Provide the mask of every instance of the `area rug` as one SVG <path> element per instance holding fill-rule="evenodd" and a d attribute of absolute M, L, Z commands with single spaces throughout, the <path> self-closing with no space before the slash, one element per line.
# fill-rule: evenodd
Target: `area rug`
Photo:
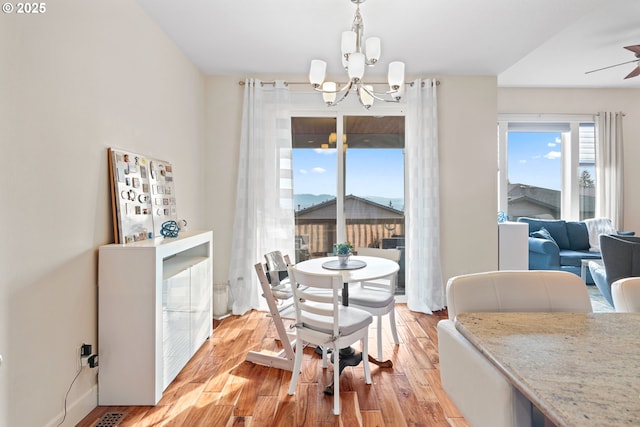
<path fill-rule="evenodd" d="M 591 300 L 592 306 L 594 312 L 611 312 L 615 311 L 611 305 L 607 301 L 595 285 L 587 285 L 588 292 Z"/>

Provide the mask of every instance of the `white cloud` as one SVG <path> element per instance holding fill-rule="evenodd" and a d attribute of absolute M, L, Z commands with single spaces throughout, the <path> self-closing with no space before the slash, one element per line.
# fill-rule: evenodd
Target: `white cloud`
<path fill-rule="evenodd" d="M 556 143 L 559 144 L 561 143 L 561 137 L 557 137 L 555 140 Z"/>
<path fill-rule="evenodd" d="M 305 169 L 300 169 L 299 172 L 301 174 L 306 174 L 309 172 Z"/>
<path fill-rule="evenodd" d="M 521 159 L 523 160 L 519 160 L 520 165 L 521 164 L 523 164 L 527 163 L 527 160 L 526 159 Z"/>
<path fill-rule="evenodd" d="M 554 142 L 550 142 L 546 145 L 549 147 L 554 147 L 558 144 Z"/>
<path fill-rule="evenodd" d="M 321 167 L 315 167 L 311 170 L 315 173 L 317 173 L 321 174 L 326 172 L 326 169 L 325 169 Z"/>
<path fill-rule="evenodd" d="M 561 152 L 559 151 L 551 151 L 545 155 L 543 156 L 546 158 L 551 160 L 558 159 L 561 157 Z"/>

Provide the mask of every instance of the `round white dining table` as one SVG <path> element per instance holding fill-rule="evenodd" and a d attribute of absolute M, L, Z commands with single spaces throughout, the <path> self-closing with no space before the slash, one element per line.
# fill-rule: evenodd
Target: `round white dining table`
<path fill-rule="evenodd" d="M 395 273 L 399 270 L 399 263 L 385 258 L 366 256 L 356 256 L 354 255 L 350 257 L 350 265 L 354 261 L 365 262 L 364 266 L 359 268 L 347 269 L 326 268 L 322 265 L 333 261 L 337 264 L 338 256 L 316 258 L 300 262 L 296 264 L 296 268 L 304 272 L 316 274 L 325 274 L 329 275 L 339 273 L 342 275 L 344 285 L 343 287 L 342 300 L 343 305 L 348 306 L 348 291 L 349 283 L 355 283 L 383 278 L 391 275 Z"/>

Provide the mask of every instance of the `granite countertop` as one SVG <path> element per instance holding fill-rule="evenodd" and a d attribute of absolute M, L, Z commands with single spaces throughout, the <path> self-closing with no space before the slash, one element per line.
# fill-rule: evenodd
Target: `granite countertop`
<path fill-rule="evenodd" d="M 640 426 L 640 313 L 464 313 L 457 316 L 456 328 L 510 380 L 547 418 L 558 426 Z"/>

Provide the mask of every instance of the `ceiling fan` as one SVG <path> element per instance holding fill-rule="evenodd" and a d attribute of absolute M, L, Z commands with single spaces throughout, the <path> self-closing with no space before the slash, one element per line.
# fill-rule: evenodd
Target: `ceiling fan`
<path fill-rule="evenodd" d="M 634 62 L 640 63 L 640 45 L 634 45 L 630 46 L 623 47 L 630 51 L 634 52 L 636 59 L 598 69 L 592 70 L 585 73 L 587 74 L 607 69 Z M 637 65 L 635 69 L 624 78 L 626 79 L 631 78 L 640 75 L 640 65 Z"/>

